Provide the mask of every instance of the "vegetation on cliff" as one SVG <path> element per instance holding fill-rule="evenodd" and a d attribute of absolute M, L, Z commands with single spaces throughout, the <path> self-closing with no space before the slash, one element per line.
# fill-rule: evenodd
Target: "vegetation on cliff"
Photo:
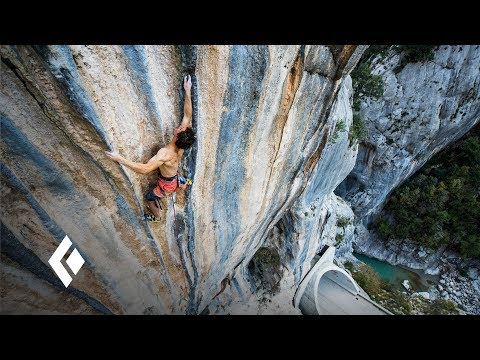
<path fill-rule="evenodd" d="M 420 170 L 400 187 L 393 192 L 382 213 L 375 222 L 375 228 L 385 238 L 409 239 L 431 248 L 437 248 L 444 244 L 466 257 L 480 257 L 480 196 L 480 126 L 477 125 L 467 136 L 452 146 L 436 155 L 423 166 Z"/>

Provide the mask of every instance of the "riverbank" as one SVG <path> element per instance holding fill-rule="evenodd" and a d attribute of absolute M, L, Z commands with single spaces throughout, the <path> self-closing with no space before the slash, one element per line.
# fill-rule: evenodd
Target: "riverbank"
<path fill-rule="evenodd" d="M 361 225 L 356 227 L 356 235 L 353 244 L 353 248 L 356 253 L 380 260 L 394 266 L 403 266 L 413 270 L 422 270 L 428 275 L 438 276 L 439 280 L 435 290 L 429 292 L 433 299 L 437 297 L 454 302 L 457 306 L 467 314 L 480 315 L 480 261 L 476 259 L 464 259 L 457 254 L 444 248 L 435 250 L 427 249 L 412 242 L 391 240 L 387 242 L 377 238 Z"/>
<path fill-rule="evenodd" d="M 344 263 L 345 268 L 351 273 L 353 278 L 368 295 L 373 300 L 396 315 L 454 315 L 462 313 L 453 302 L 439 297 L 432 299 L 429 298 L 428 293 L 420 292 L 415 292 L 403 289 L 403 291 L 397 289 L 388 281 L 380 277 L 379 273 L 371 266 L 356 259 L 355 264 L 349 260 Z"/>
<path fill-rule="evenodd" d="M 375 271 L 377 271 L 382 279 L 391 283 L 394 288 L 401 291 L 406 290 L 402 284 L 403 281 L 408 280 L 411 287 L 414 292 L 428 292 L 436 287 L 440 280 L 440 276 L 425 274 L 423 271 L 415 269 L 409 269 L 400 265 L 392 265 L 386 262 L 361 254 L 353 253 L 354 257 L 366 264 L 373 267 Z"/>

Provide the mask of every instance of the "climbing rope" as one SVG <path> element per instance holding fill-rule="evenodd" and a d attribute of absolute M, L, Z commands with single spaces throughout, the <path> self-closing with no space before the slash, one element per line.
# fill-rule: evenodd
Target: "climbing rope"
<path fill-rule="evenodd" d="M 177 222 L 175 206 L 174 194 L 173 192 L 170 196 L 173 208 L 174 216 L 175 227 L 174 232 L 174 236 L 176 237 L 178 246 L 179 247 L 180 255 L 182 254 L 180 243 L 178 227 L 178 223 Z M 192 180 L 187 178 L 186 180 L 186 184 L 190 186 L 193 184 Z M 180 185 L 178 177 L 178 171 L 177 173 L 177 186 L 180 187 Z"/>
<path fill-rule="evenodd" d="M 174 219 L 175 225 L 174 236 L 176 237 L 178 244 L 180 252 L 181 251 L 179 238 L 177 237 L 178 231 L 178 226 L 176 217 L 175 204 L 174 198 L 174 194 L 172 192 L 171 197 L 174 214 Z"/>
<path fill-rule="evenodd" d="M 175 204 L 174 198 L 174 193 L 172 193 L 171 196 L 172 203 L 174 214 L 175 227 L 174 236 L 177 237 L 178 231 L 178 226 L 176 217 Z M 186 180 L 186 184 L 190 186 L 193 184 L 192 180 L 187 178 Z M 178 175 L 178 170 L 176 175 L 177 181 L 177 186 L 180 187 L 180 185 Z M 177 240 L 179 248 L 180 250 L 180 243 L 178 237 Z"/>

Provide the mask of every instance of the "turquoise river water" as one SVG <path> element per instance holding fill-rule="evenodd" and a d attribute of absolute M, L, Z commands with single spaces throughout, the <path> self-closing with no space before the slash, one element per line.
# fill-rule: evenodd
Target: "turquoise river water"
<path fill-rule="evenodd" d="M 373 267 L 379 274 L 381 278 L 391 283 L 396 289 L 405 290 L 401 284 L 403 280 L 408 279 L 413 290 L 414 291 L 428 291 L 429 288 L 437 284 L 439 280 L 439 276 L 427 275 L 422 270 L 410 269 L 400 266 L 394 266 L 387 263 L 361 254 L 353 253 L 356 258 L 364 263 Z"/>

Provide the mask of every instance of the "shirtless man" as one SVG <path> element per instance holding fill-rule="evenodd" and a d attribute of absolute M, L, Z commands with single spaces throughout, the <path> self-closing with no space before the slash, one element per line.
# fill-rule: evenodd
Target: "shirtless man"
<path fill-rule="evenodd" d="M 156 204 L 156 202 L 169 193 L 175 192 L 178 188 L 185 190 L 187 186 L 185 178 L 178 176 L 178 170 L 184 150 L 190 148 L 195 141 L 195 135 L 191 126 L 192 111 L 191 94 L 191 78 L 189 75 L 184 77 L 185 102 L 184 105 L 184 116 L 180 125 L 175 129 L 173 138 L 169 144 L 162 148 L 145 164 L 129 161 L 114 151 L 106 153 L 108 157 L 122 164 L 136 172 L 142 174 L 146 174 L 157 169 L 160 171 L 156 187 L 146 194 L 147 199 L 151 210 L 155 217 L 146 219 L 156 221 L 160 218 L 160 211 Z"/>

